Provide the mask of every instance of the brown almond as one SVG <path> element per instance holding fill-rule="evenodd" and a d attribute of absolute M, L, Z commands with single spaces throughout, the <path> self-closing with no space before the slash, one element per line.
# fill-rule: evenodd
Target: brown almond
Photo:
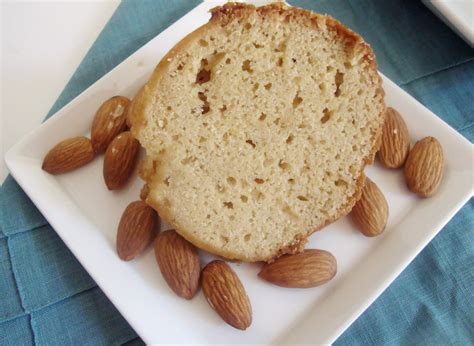
<path fill-rule="evenodd" d="M 366 236 L 371 237 L 377 236 L 383 232 L 387 223 L 389 211 L 387 202 L 382 192 L 374 182 L 368 178 L 366 178 L 365 185 L 362 191 L 361 197 L 351 211 L 350 215 L 360 232 Z"/>
<path fill-rule="evenodd" d="M 220 260 L 215 260 L 206 265 L 202 272 L 202 286 L 204 294 L 209 304 L 219 315 L 225 322 L 234 327 L 241 330 L 247 329 L 252 324 L 252 309 L 249 298 L 241 282 L 236 274 L 228 264 Z"/>
<path fill-rule="evenodd" d="M 417 142 L 410 152 L 406 162 L 404 172 L 407 185 L 409 189 L 421 197 L 430 197 L 438 190 L 444 173 L 444 158 L 442 146 L 436 138 L 432 137 L 425 137 L 425 138 Z"/>
<path fill-rule="evenodd" d="M 132 127 L 132 123 L 131 119 L 133 115 L 134 108 L 137 102 L 137 100 L 139 96 L 143 91 L 144 90 L 144 86 L 142 86 L 137 93 L 133 98 L 127 110 L 126 121 L 126 123 L 129 129 Z"/>
<path fill-rule="evenodd" d="M 58 174 L 68 172 L 84 165 L 93 160 L 94 156 L 93 148 L 90 140 L 85 137 L 81 136 L 64 140 L 56 145 L 48 152 L 43 161 L 42 169 L 52 174 Z"/>
<path fill-rule="evenodd" d="M 388 107 L 385 114 L 385 120 L 381 140 L 381 144 L 379 152 L 379 158 L 383 165 L 389 168 L 399 168 L 405 163 L 410 147 L 410 138 L 407 126 L 401 115 L 394 109 L 390 107 Z"/>
<path fill-rule="evenodd" d="M 274 262 L 265 264 L 258 275 L 263 279 L 279 286 L 293 288 L 307 288 L 319 286 L 327 282 L 333 278 L 337 271 L 337 263 L 335 257 L 329 251 L 314 249 L 308 249 L 301 253 L 290 255 L 285 255 L 275 260 Z"/>
<path fill-rule="evenodd" d="M 149 193 L 150 189 L 148 184 L 144 184 L 140 192 L 140 198 L 141 200 L 146 201 L 147 198 Z"/>
<path fill-rule="evenodd" d="M 121 96 L 114 96 L 103 103 L 97 111 L 92 124 L 91 133 L 91 138 L 92 144 L 96 153 L 101 153 L 105 152 L 107 148 L 114 138 L 126 128 L 126 117 L 127 111 L 130 101 L 128 98 Z"/>
<path fill-rule="evenodd" d="M 104 160 L 103 173 L 105 182 L 109 190 L 113 190 L 121 188 L 127 181 L 133 172 L 137 161 L 139 150 L 139 142 L 127 131 L 120 134 L 111 142 L 105 154 Z"/>
<path fill-rule="evenodd" d="M 155 243 L 155 256 L 161 272 L 169 287 L 179 296 L 189 300 L 193 298 L 197 291 L 199 285 L 200 269 L 200 264 L 197 249 L 190 243 L 182 237 L 174 230 L 168 230 L 159 234 Z"/>
<path fill-rule="evenodd" d="M 116 244 L 118 254 L 121 259 L 125 261 L 131 260 L 143 252 L 154 240 L 159 226 L 159 219 L 155 210 L 142 201 L 136 201 L 129 204 L 123 213 L 118 228 Z"/>

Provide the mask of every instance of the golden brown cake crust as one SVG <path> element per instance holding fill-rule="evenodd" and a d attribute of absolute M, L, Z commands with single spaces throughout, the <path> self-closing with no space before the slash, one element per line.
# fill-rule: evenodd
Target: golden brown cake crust
<path fill-rule="evenodd" d="M 212 17 L 210 21 L 189 34 L 173 47 L 157 66 L 150 79 L 134 100 L 134 107 L 129 119 L 132 125 L 131 131 L 137 138 L 141 130 L 146 126 L 145 109 L 148 103 L 153 102 L 152 92 L 156 87 L 163 75 L 167 73 L 170 65 L 170 61 L 192 43 L 197 40 L 212 27 L 218 25 L 224 27 L 231 21 L 245 17 L 255 12 L 264 17 L 273 14 L 285 15 L 288 21 L 292 18 L 304 18 L 316 28 L 324 26 L 333 31 L 343 38 L 347 47 L 359 51 L 363 59 L 368 62 L 371 69 L 370 75 L 377 87 L 377 92 L 381 99 L 378 131 L 372 131 L 372 147 L 370 152 L 364 159 L 364 165 L 372 164 L 376 153 L 379 149 L 385 110 L 383 99 L 384 93 L 380 76 L 378 75 L 375 57 L 369 45 L 365 43 L 361 37 L 330 16 L 317 14 L 300 8 L 288 7 L 281 3 L 276 3 L 260 7 L 239 3 L 228 3 L 223 6 L 216 7 L 211 10 Z M 183 227 L 180 221 L 176 219 L 170 214 L 168 209 L 149 196 L 146 202 L 159 212 L 160 217 L 173 227 L 185 238 L 196 246 L 204 250 L 231 260 L 236 260 L 253 262 L 260 261 L 270 262 L 281 255 L 289 253 L 296 253 L 302 251 L 307 240 L 310 235 L 349 213 L 354 205 L 359 200 L 365 181 L 365 176 L 363 171 L 357 179 L 357 187 L 354 194 L 348 199 L 347 203 L 339 208 L 335 217 L 326 220 L 317 227 L 302 233 L 289 244 L 269 256 L 261 257 L 257 256 L 246 258 L 219 247 L 215 247 L 203 241 L 198 237 L 194 236 Z M 141 167 L 140 176 L 149 183 L 152 190 L 153 162 L 145 162 Z"/>

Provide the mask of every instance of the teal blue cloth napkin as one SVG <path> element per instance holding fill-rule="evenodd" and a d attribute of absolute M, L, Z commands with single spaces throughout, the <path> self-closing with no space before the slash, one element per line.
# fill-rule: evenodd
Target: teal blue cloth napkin
<path fill-rule="evenodd" d="M 14 180 L 8 176 L 0 191 L 0 345 L 39 344 L 142 344 L 141 340 L 100 290 L 59 238 Z M 472 142 L 474 137 L 474 51 L 418 1 L 392 0 L 383 1 L 373 0 L 293 0 L 291 4 L 332 15 L 363 35 L 375 50 L 381 71 L 447 122 Z M 443 344 L 467 345 L 474 340 L 474 203 L 472 198 L 442 231 L 359 319 L 337 340 L 336 344 L 366 345 Z M 120 5 L 74 74 L 47 116 L 53 114 L 94 82 L 159 33 L 198 4 L 198 0 L 150 1 L 125 0 Z"/>

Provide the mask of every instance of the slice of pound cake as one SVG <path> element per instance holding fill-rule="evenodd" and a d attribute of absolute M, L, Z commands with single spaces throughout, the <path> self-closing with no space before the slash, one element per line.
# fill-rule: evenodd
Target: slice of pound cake
<path fill-rule="evenodd" d="M 373 52 L 361 37 L 332 18 L 278 3 L 260 7 L 234 3 L 213 9 L 210 21 L 180 41 L 160 62 L 149 81 L 134 100 L 130 119 L 132 132 L 146 150 L 147 158 L 140 173 L 150 186 L 147 202 L 185 238 L 198 247 L 229 259 L 248 261 L 269 261 L 283 254 L 301 251 L 306 239 L 310 234 L 348 213 L 360 196 L 364 181 L 364 166 L 371 163 L 379 146 L 384 111 L 383 92 Z"/>

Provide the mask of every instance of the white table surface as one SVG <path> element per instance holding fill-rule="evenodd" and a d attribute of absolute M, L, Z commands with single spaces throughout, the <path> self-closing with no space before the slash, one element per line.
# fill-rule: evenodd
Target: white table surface
<path fill-rule="evenodd" d="M 36 1 L 0 0 L 1 27 L 0 32 L 2 38 L 1 55 L 1 85 L 0 148 L 2 155 L 0 162 L 0 183 L 9 174 L 3 161 L 4 153 L 25 135 L 40 124 L 81 61 L 119 4 L 119 0 L 69 1 Z"/>

